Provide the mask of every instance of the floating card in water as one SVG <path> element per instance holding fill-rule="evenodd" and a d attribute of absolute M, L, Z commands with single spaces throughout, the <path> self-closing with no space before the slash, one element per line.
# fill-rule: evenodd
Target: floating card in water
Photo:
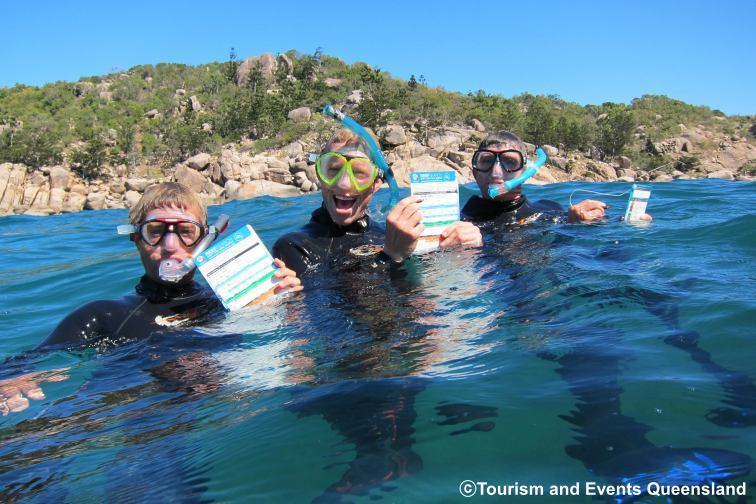
<path fill-rule="evenodd" d="M 626 222 L 632 223 L 635 222 L 641 222 L 641 217 L 646 213 L 646 209 L 651 192 L 650 188 L 633 184 L 628 201 L 628 204 L 624 218 Z"/>
<path fill-rule="evenodd" d="M 459 220 L 459 187 L 457 181 L 457 173 L 453 171 L 444 171 L 442 172 L 415 172 L 410 175 L 411 194 L 422 198 L 421 209 L 423 217 L 422 221 L 425 228 L 418 243 L 414 253 L 419 254 L 437 249 L 439 245 L 439 236 L 447 226 Z"/>
<path fill-rule="evenodd" d="M 200 272 L 227 309 L 233 311 L 246 306 L 262 296 L 266 297 L 271 294 L 275 285 L 279 280 L 273 276 L 277 269 L 273 264 L 273 258 L 254 230 L 250 225 L 246 225 L 197 256 L 195 262 Z"/>

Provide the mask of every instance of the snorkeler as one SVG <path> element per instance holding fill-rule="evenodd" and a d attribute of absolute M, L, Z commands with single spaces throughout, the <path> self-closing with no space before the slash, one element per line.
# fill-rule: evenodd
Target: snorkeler
<path fill-rule="evenodd" d="M 222 312 L 222 306 L 214 295 L 193 280 L 194 270 L 190 271 L 177 282 L 162 279 L 159 266 L 167 260 L 180 263 L 190 259 L 198 246 L 212 229 L 207 224 L 207 211 L 205 205 L 195 193 L 181 184 L 170 182 L 150 186 L 129 213 L 130 237 L 138 250 L 144 269 L 144 275 L 136 286 L 135 293 L 118 300 L 100 300 L 91 302 L 79 308 L 63 319 L 52 333 L 38 346 L 37 350 L 58 347 L 68 348 L 86 346 L 108 347 L 145 337 L 156 331 L 198 324 Z M 28 406 L 28 399 L 45 399 L 38 382 L 60 380 L 60 373 L 28 373 L 22 376 L 0 381 L 0 414 L 25 410 Z M 292 270 L 285 267 L 282 261 L 276 259 L 276 277 L 282 279 L 275 288 L 275 294 L 301 290 L 300 281 Z"/>
<path fill-rule="evenodd" d="M 369 260 L 371 264 L 385 264 L 400 263 L 412 253 L 424 228 L 421 221 L 419 198 L 412 196 L 402 199 L 387 216 L 385 231 L 367 215 L 368 205 L 385 180 L 390 180 L 393 176 L 389 170 L 380 170 L 366 140 L 352 130 L 344 128 L 337 131 L 320 153 L 316 165 L 316 170 L 321 183 L 323 201 L 322 206 L 313 212 L 310 222 L 301 230 L 281 237 L 273 246 L 273 256 L 280 258 L 301 277 L 307 270 L 327 261 L 342 262 L 349 260 Z M 456 222 L 445 229 L 441 236 L 440 246 L 444 248 L 456 246 L 476 247 L 482 245 L 481 231 L 471 222 Z"/>
<path fill-rule="evenodd" d="M 533 175 L 539 166 L 545 162 L 545 154 L 540 153 L 540 159 L 531 165 L 526 163 L 527 157 L 523 141 L 516 135 L 508 131 L 499 131 L 490 134 L 481 142 L 472 159 L 473 174 L 481 192 L 481 196 L 473 195 L 461 211 L 463 219 L 477 223 L 489 221 L 512 223 L 525 223 L 535 221 L 541 216 L 552 217 L 562 217 L 565 211 L 559 203 L 547 200 L 531 201 L 522 193 L 522 183 Z M 567 222 L 596 222 L 604 219 L 607 205 L 600 201 L 588 199 L 568 208 Z M 652 217 L 646 213 L 642 219 L 650 221 Z"/>

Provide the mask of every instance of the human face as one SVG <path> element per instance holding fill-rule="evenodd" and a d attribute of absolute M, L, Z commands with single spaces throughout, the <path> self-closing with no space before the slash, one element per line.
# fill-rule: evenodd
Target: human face
<path fill-rule="evenodd" d="M 330 185 L 323 184 L 322 193 L 325 208 L 334 222 L 341 226 L 347 226 L 364 217 L 373 195 L 380 187 L 381 179 L 377 178 L 372 184 L 364 190 L 360 191 L 355 187 L 349 175 L 348 170 L 343 170 L 339 178 Z M 352 154 L 359 146 L 348 146 L 332 146 L 331 150 L 348 154 Z"/>
<path fill-rule="evenodd" d="M 482 194 L 483 198 L 490 199 L 488 190 L 489 186 L 502 184 L 520 175 L 524 169 L 524 162 L 522 168 L 513 172 L 508 172 L 504 170 L 497 159 L 492 168 L 487 172 L 473 170 L 473 174 Z M 502 152 L 502 156 L 517 162 L 523 161 L 519 153 L 511 150 L 519 151 L 518 147 L 506 144 L 494 144 L 487 147 L 486 150 L 497 152 Z M 506 201 L 515 199 L 519 197 L 521 193 L 521 185 L 509 191 L 505 192 L 496 197 L 496 200 Z"/>
<path fill-rule="evenodd" d="M 135 243 L 138 250 L 147 276 L 151 279 L 160 283 L 167 283 L 160 280 L 159 273 L 160 262 L 167 259 L 182 261 L 190 257 L 194 246 L 187 247 L 175 232 L 167 231 L 163 237 L 154 245 L 149 245 L 138 233 L 135 238 Z M 194 212 L 171 206 L 153 209 L 145 217 L 145 221 L 156 219 L 178 219 L 198 222 L 202 223 L 201 217 Z M 182 282 L 191 280 L 193 272 L 184 278 Z"/>

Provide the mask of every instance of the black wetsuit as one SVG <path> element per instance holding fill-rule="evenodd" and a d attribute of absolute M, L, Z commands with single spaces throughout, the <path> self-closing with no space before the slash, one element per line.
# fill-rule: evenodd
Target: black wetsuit
<path fill-rule="evenodd" d="M 498 224 L 510 224 L 517 223 L 530 218 L 534 220 L 541 216 L 548 217 L 562 217 L 566 214 L 559 203 L 548 200 L 541 200 L 532 202 L 524 195 L 514 200 L 501 202 L 482 198 L 474 194 L 467 202 L 461 212 L 462 220 L 469 221 L 475 223 L 494 221 Z"/>
<path fill-rule="evenodd" d="M 195 282 L 172 286 L 163 285 L 144 276 L 135 287 L 136 294 L 128 295 L 119 300 L 102 300 L 91 302 L 77 309 L 61 321 L 56 328 L 37 349 L 55 346 L 67 347 L 113 345 L 126 341 L 143 338 L 157 330 L 184 325 L 190 322 L 194 325 L 206 319 L 213 313 L 222 313 L 222 307 L 213 294 Z"/>
<path fill-rule="evenodd" d="M 272 252 L 274 257 L 282 259 L 288 267 L 294 270 L 300 277 L 310 269 L 325 263 L 338 263 L 339 269 L 349 269 L 350 265 L 369 263 L 373 265 L 392 263 L 391 259 L 380 250 L 384 241 L 385 231 L 367 216 L 360 219 L 347 226 L 340 226 L 332 220 L 327 210 L 322 206 L 313 212 L 310 222 L 299 231 L 287 234 L 279 238 L 274 245 Z"/>

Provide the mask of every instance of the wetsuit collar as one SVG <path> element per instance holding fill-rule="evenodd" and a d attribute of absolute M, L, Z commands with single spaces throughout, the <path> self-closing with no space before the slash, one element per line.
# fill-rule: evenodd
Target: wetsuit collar
<path fill-rule="evenodd" d="M 199 284 L 193 281 L 185 284 L 169 285 L 165 285 L 157 282 L 149 278 L 145 275 L 135 287 L 136 293 L 145 298 L 150 302 L 155 304 L 187 299 L 198 295 L 202 290 Z"/>
<path fill-rule="evenodd" d="M 350 234 L 360 234 L 366 232 L 370 227 L 371 222 L 370 218 L 366 215 L 360 219 L 346 226 L 340 226 L 333 221 L 330 215 L 323 205 L 313 212 L 311 217 L 312 221 L 316 222 L 328 228 L 332 236 L 338 236 L 349 233 Z"/>

